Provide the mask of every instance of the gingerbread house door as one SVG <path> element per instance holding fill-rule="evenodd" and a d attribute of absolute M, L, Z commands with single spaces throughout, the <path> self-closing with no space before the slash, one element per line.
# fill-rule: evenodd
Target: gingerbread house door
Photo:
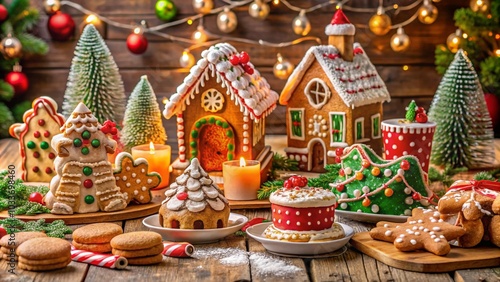
<path fill-rule="evenodd" d="M 222 171 L 222 165 L 225 161 L 234 159 L 234 150 L 235 146 L 234 137 L 234 132 L 232 126 L 223 118 L 217 116 L 209 115 L 201 118 L 195 122 L 190 138 L 191 156 L 198 158 L 201 165 L 206 171 Z"/>
<path fill-rule="evenodd" d="M 324 165 L 325 167 L 325 148 L 324 148 L 322 143 L 318 142 L 315 142 L 312 147 L 312 153 L 311 160 L 310 160 L 312 164 L 311 167 L 311 171 L 322 173 L 320 172 L 325 172 Z"/>

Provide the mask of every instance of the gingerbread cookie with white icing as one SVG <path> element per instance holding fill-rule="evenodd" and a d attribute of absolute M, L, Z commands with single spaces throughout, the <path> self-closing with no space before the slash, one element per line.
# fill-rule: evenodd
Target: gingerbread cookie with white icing
<path fill-rule="evenodd" d="M 132 201 L 139 204 L 144 204 L 149 203 L 152 199 L 152 195 L 150 190 L 158 186 L 161 181 L 161 176 L 155 172 L 148 173 L 148 164 L 147 160 L 143 158 L 133 159 L 132 155 L 126 152 L 121 152 L 116 157 L 114 174 L 117 186 L 119 187 L 125 198 L 127 205 Z"/>
<path fill-rule="evenodd" d="M 12 137 L 19 139 L 20 145 L 20 155 L 22 159 L 22 178 L 24 181 L 37 182 L 49 182 L 55 174 L 54 161 L 56 153 L 50 146 L 51 140 L 53 136 L 60 133 L 60 128 L 64 123 L 64 117 L 57 113 L 58 105 L 51 97 L 42 96 L 34 100 L 32 104 L 32 108 L 24 113 L 23 118 L 24 123 L 16 123 L 10 126 L 9 132 Z"/>
<path fill-rule="evenodd" d="M 448 254 L 452 250 L 448 241 L 456 239 L 464 234 L 465 230 L 461 227 L 455 226 L 446 222 L 440 218 L 440 214 L 437 210 L 429 209 L 416 208 L 412 210 L 412 216 L 408 218 L 406 223 L 397 223 L 382 221 L 377 223 L 376 227 L 372 229 L 369 233 L 372 238 L 378 240 L 393 242 L 396 248 L 403 251 L 426 250 L 440 256 Z"/>
<path fill-rule="evenodd" d="M 228 200 L 223 196 L 222 192 L 201 166 L 197 158 L 193 158 L 190 164 L 185 170 L 169 187 L 165 192 L 166 198 L 162 203 L 159 212 L 160 225 L 167 228 L 188 229 L 208 229 L 223 228 L 228 226 L 228 222 L 230 210 Z"/>

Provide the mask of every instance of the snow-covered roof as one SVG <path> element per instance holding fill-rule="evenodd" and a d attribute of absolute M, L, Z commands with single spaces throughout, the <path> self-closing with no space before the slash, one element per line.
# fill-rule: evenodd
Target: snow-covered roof
<path fill-rule="evenodd" d="M 249 115 L 252 119 L 257 120 L 270 114 L 275 107 L 279 97 L 277 93 L 271 90 L 269 85 L 265 78 L 261 77 L 259 73 L 249 61 L 247 65 L 254 70 L 252 74 L 247 73 L 241 64 L 234 65 L 229 61 L 232 56 L 239 54 L 233 46 L 227 43 L 219 43 L 202 52 L 202 58 L 190 70 L 190 74 L 185 78 L 183 83 L 177 87 L 177 92 L 172 95 L 166 104 L 163 113 L 167 119 L 176 114 L 181 113 L 190 102 L 189 96 L 192 100 L 195 94 L 198 94 L 200 89 L 210 77 L 215 77 L 216 81 L 228 90 L 226 92 L 236 104 L 240 106 L 240 111 Z"/>
<path fill-rule="evenodd" d="M 92 133 L 95 132 L 101 128 L 101 125 L 99 124 L 97 119 L 88 108 L 84 103 L 80 102 L 68 118 L 65 123 L 62 127 L 61 130 L 65 132 L 66 136 L 70 134 L 74 131 L 81 133 L 86 130 Z"/>
<path fill-rule="evenodd" d="M 354 44 L 354 58 L 352 62 L 344 61 L 341 57 L 337 48 L 329 45 L 318 46 L 314 46 L 309 49 L 300 63 L 288 79 L 280 96 L 280 104 L 287 104 L 297 86 L 301 81 L 305 73 L 314 61 L 317 60 L 338 94 L 347 106 L 352 108 L 379 102 L 390 101 L 390 95 L 384 82 L 358 42 Z"/>

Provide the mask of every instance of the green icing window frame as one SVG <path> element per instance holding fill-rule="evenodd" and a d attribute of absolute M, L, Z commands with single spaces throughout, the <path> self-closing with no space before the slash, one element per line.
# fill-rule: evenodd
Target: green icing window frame
<path fill-rule="evenodd" d="M 378 113 L 371 116 L 371 128 L 372 130 L 371 135 L 372 139 L 377 139 L 381 138 L 381 115 L 382 114 Z"/>
<path fill-rule="evenodd" d="M 349 145 L 345 142 L 346 134 L 346 112 L 329 112 L 330 130 L 330 147 L 346 147 Z"/>
<path fill-rule="evenodd" d="M 227 160 L 233 160 L 234 158 L 235 145 L 234 138 L 235 134 L 231 126 L 224 118 L 216 116 L 206 116 L 199 119 L 194 123 L 192 128 L 190 132 L 190 140 L 189 144 L 190 150 L 190 160 L 198 156 L 198 141 L 199 133 L 205 125 L 215 125 L 219 126 L 224 129 L 227 137 L 231 139 L 227 147 L 228 151 L 227 156 Z"/>
<path fill-rule="evenodd" d="M 289 133 L 290 139 L 303 140 L 305 140 L 305 122 L 304 117 L 305 109 L 303 108 L 289 108 L 288 112 L 289 122 Z"/>
<path fill-rule="evenodd" d="M 354 120 L 354 142 L 357 143 L 366 142 L 370 140 L 371 139 L 365 138 L 364 122 L 365 118 L 364 117 L 360 117 Z"/>

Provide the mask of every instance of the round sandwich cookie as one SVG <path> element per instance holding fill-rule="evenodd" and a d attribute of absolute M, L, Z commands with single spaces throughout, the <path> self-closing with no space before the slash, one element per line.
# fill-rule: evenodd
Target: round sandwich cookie
<path fill-rule="evenodd" d="M 11 234 L 7 236 L 3 236 L 0 240 L 0 252 L 3 259 L 8 260 L 12 259 L 17 259 L 17 256 L 15 255 L 15 251 L 20 245 L 28 240 L 35 238 L 43 237 L 47 237 L 46 233 L 38 232 L 16 232 L 18 233 Z"/>
<path fill-rule="evenodd" d="M 116 255 L 122 256 L 128 258 L 133 258 L 151 256 L 157 255 L 163 251 L 164 247 L 162 243 L 159 244 L 154 246 L 153 247 L 139 250 L 132 250 L 134 251 L 127 250 L 113 249 L 112 252 L 115 256 Z"/>
<path fill-rule="evenodd" d="M 114 237 L 123 233 L 122 227 L 116 224 L 112 223 L 95 223 L 93 224 L 89 224 L 76 229 L 72 235 L 73 240 L 81 244 L 96 244 L 109 243 Z"/>
<path fill-rule="evenodd" d="M 139 250 L 151 248 L 157 245 L 162 244 L 162 238 L 160 234 L 150 231 L 138 231 L 132 232 L 122 234 L 115 237 L 111 240 L 111 246 L 115 249 L 124 250 L 128 250 L 132 251 L 135 250 Z"/>
<path fill-rule="evenodd" d="M 66 267 L 71 261 L 71 244 L 67 241 L 63 239 L 48 237 L 41 237 L 28 240 L 19 246 L 16 251 L 19 258 L 18 268 L 33 271 L 45 271 L 58 269 Z"/>

